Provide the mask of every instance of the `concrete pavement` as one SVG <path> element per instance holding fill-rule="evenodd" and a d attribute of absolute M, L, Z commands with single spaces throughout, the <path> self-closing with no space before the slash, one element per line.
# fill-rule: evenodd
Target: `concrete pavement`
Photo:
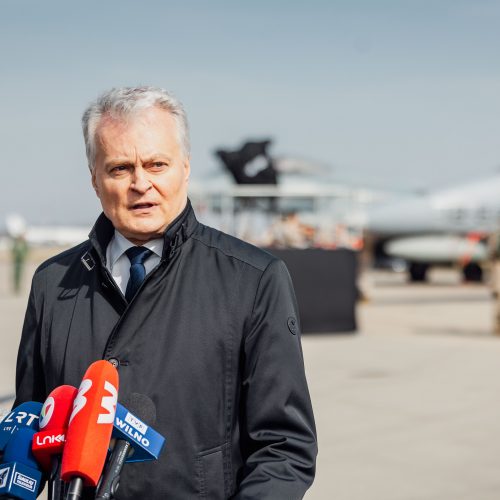
<path fill-rule="evenodd" d="M 348 336 L 306 336 L 303 341 L 307 371 L 317 420 L 320 450 L 316 483 L 305 498 L 309 500 L 491 500 L 500 498 L 500 338 L 491 335 L 493 311 L 488 289 L 483 286 L 465 286 L 458 283 L 458 275 L 447 270 L 433 275 L 434 285 L 406 285 L 403 276 L 371 273 L 365 278 L 364 288 L 371 300 L 359 308 L 360 333 Z"/>

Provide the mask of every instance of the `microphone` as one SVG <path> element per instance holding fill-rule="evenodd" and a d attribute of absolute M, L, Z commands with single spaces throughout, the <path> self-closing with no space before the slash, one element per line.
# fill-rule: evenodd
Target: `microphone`
<path fill-rule="evenodd" d="M 113 433 L 113 437 L 117 439 L 125 439 L 131 441 L 133 453 L 128 456 L 126 462 L 133 462 L 157 460 L 165 442 L 165 438 L 130 412 L 118 402 Z M 153 401 L 147 396 L 133 392 L 128 399 L 124 401 L 128 405 L 133 408 L 139 408 L 137 414 L 147 422 L 155 423 L 156 419 L 156 408 Z"/>
<path fill-rule="evenodd" d="M 4 450 L 6 445 L 9 441 L 14 433 L 18 431 L 20 428 L 27 427 L 38 431 L 39 425 L 39 417 L 42 407 L 42 403 L 32 401 L 23 403 L 18 406 L 6 415 L 4 419 L 0 423 L 0 452 Z"/>
<path fill-rule="evenodd" d="M 102 360 L 92 363 L 86 371 L 73 404 L 73 409 L 69 419 L 69 423 L 62 460 L 61 476 L 63 480 L 70 483 L 67 500 L 75 500 L 81 498 L 83 486 L 96 486 L 98 482 L 105 462 L 114 422 L 118 392 L 118 373 L 115 367 L 107 361 Z"/>
<path fill-rule="evenodd" d="M 49 487 L 48 496 L 50 500 L 55 500 L 61 498 L 63 487 L 62 481 L 59 477 L 60 473 L 61 457 L 65 443 L 65 438 L 69 420 L 73 407 L 73 403 L 77 393 L 77 388 L 67 385 L 62 385 L 53 390 L 46 399 L 41 411 L 39 425 L 40 431 L 35 434 L 33 438 L 32 450 L 35 457 L 43 470 L 49 474 Z"/>
<path fill-rule="evenodd" d="M 74 387 L 66 385 L 62 385 L 53 390 L 46 399 L 41 411 L 39 425 L 40 431 L 34 435 L 32 450 L 38 462 L 45 471 L 49 472 L 51 468 L 52 457 L 56 455 L 62 454 L 70 415 L 73 408 L 73 403 L 78 390 Z"/>
<path fill-rule="evenodd" d="M 127 405 L 134 411 L 134 415 L 118 402 L 112 437 L 116 439 L 112 452 L 97 489 L 96 500 L 108 500 L 114 498 L 118 489 L 122 469 L 125 463 L 152 460 L 157 459 L 166 440 L 143 421 L 154 423 L 156 419 L 156 409 L 154 403 L 148 396 L 136 393 L 132 393 L 126 401 Z"/>
<path fill-rule="evenodd" d="M 4 457 L 3 462 L 0 466 L 0 498 L 11 498 L 25 500 L 35 500 L 40 489 L 42 475 L 31 449 L 33 436 L 36 431 L 29 427 L 21 427 L 12 436 L 5 447 Z"/>

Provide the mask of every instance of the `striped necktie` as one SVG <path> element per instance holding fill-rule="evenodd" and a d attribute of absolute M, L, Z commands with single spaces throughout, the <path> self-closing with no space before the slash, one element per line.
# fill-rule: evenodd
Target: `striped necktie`
<path fill-rule="evenodd" d="M 130 269 L 130 275 L 126 290 L 125 296 L 128 302 L 130 302 L 137 292 L 137 291 L 145 278 L 146 274 L 144 263 L 147 258 L 152 254 L 152 251 L 145 247 L 141 246 L 136 246 L 128 248 L 125 253 L 129 259 L 131 264 Z"/>

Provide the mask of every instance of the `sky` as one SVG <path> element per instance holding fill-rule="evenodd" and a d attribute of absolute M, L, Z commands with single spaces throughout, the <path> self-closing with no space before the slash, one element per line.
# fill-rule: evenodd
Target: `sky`
<path fill-rule="evenodd" d="M 196 2 L 111 0 L 78 2 L 25 0 L 0 0 L 0 146 L 4 189 L 0 201 L 0 222 L 10 213 L 20 213 L 32 224 L 91 224 L 101 209 L 91 188 L 80 125 L 82 110 L 100 93 L 112 87 L 143 84 L 167 87 L 185 104 L 191 126 L 192 174 L 197 180 L 222 170 L 212 153 L 218 147 L 235 148 L 248 138 L 273 137 L 272 154 L 303 157 L 330 166 L 336 179 L 356 185 L 401 190 L 430 189 L 487 176 L 500 170 L 500 4 L 499 0 L 397 0 L 294 1 L 274 0 Z"/>

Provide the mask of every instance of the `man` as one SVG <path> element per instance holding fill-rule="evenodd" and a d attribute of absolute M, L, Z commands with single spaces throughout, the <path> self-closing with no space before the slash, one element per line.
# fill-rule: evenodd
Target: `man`
<path fill-rule="evenodd" d="M 297 309 L 290 278 L 282 262 L 265 252 L 197 222 L 186 194 L 190 172 L 187 119 L 180 103 L 162 89 L 143 87 L 114 89 L 98 98 L 83 115 L 83 128 L 92 183 L 103 209 L 87 241 L 41 264 L 34 277 L 18 355 L 16 405 L 27 400 L 43 400 L 52 389 L 61 384 L 78 385 L 89 363 L 104 357 L 120 369 L 120 399 L 133 392 L 148 395 L 156 405 L 157 419 L 154 427 L 168 439 L 159 462 L 126 465 L 117 498 L 122 499 L 226 499 L 292 500 L 301 498 L 314 477 L 316 446 L 313 416 L 305 378 L 297 321 Z"/>

